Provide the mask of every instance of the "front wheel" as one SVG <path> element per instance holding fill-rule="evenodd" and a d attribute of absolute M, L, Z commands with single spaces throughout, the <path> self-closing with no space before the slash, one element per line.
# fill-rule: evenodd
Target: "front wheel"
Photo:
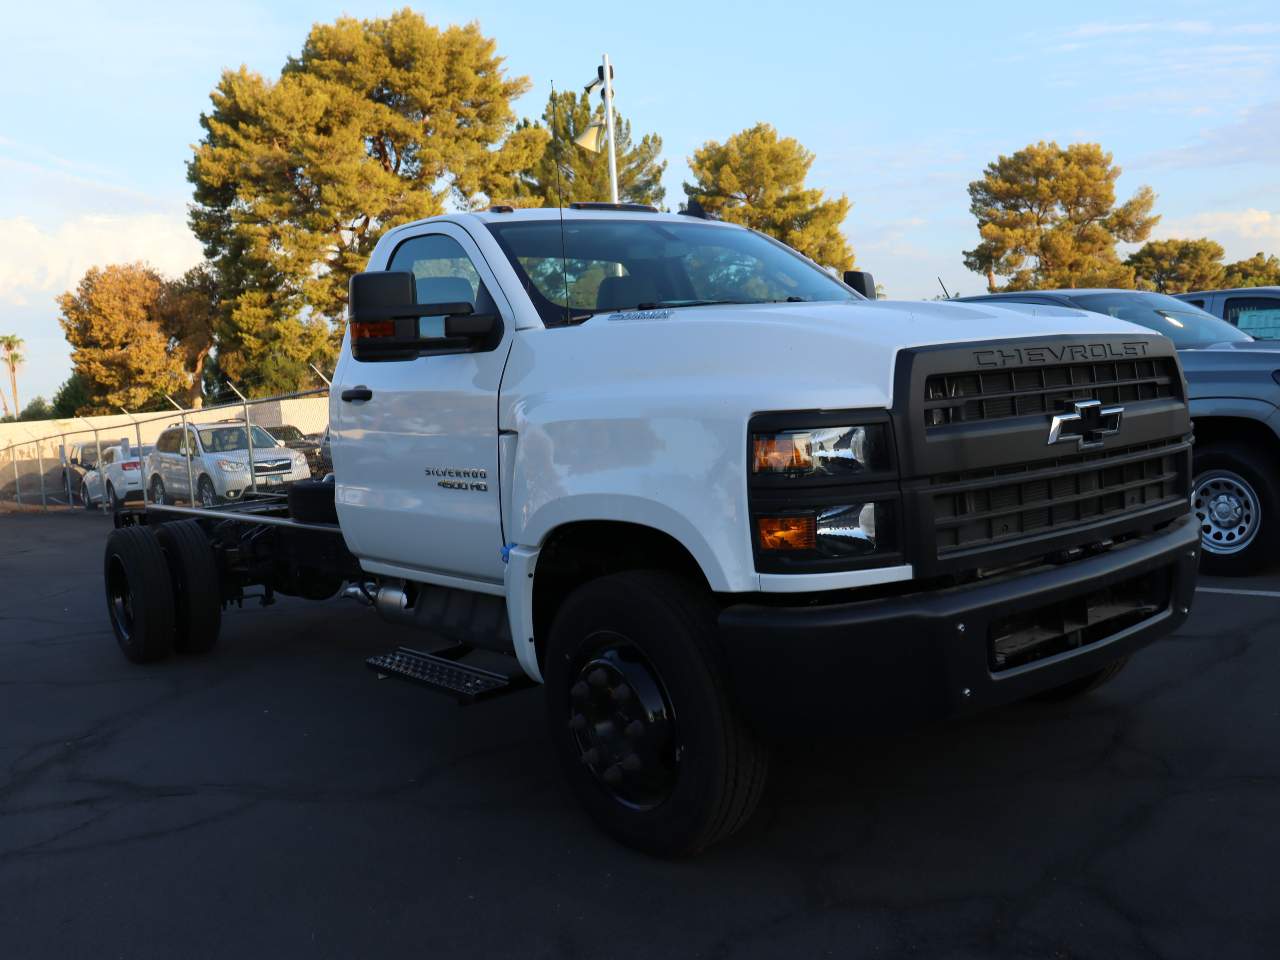
<path fill-rule="evenodd" d="M 82 480 L 79 489 L 79 495 L 83 508 L 90 511 L 94 509 L 94 505 L 90 495 L 87 483 Z"/>
<path fill-rule="evenodd" d="M 211 508 L 217 506 L 218 502 L 218 496 L 211 480 L 207 475 L 200 477 L 197 486 L 197 492 L 198 500 L 201 506 L 207 508 Z"/>
<path fill-rule="evenodd" d="M 151 502 L 158 505 L 164 505 L 168 503 L 167 497 L 162 478 L 158 474 L 153 476 L 149 488 L 149 494 Z"/>
<path fill-rule="evenodd" d="M 1201 569 L 1211 575 L 1240 576 L 1256 573 L 1275 556 L 1275 546 L 1280 543 L 1280 486 L 1276 466 L 1264 452 L 1237 442 L 1209 444 L 1195 455 L 1192 509 L 1200 526 L 1202 550 Z"/>
<path fill-rule="evenodd" d="M 112 484 L 108 483 L 107 488 L 107 498 L 110 508 L 113 513 L 117 512 L 122 508 L 123 504 Z"/>
<path fill-rule="evenodd" d="M 768 751 L 753 735 L 731 703 L 715 632 L 715 611 L 706 593 L 673 576 L 653 571 L 630 571 L 602 577 L 577 589 L 563 604 L 553 623 L 546 658 L 546 690 L 552 740 L 572 792 L 598 825 L 620 842 L 649 854 L 668 857 L 690 856 L 736 832 L 747 822 L 762 796 L 768 767 Z"/>

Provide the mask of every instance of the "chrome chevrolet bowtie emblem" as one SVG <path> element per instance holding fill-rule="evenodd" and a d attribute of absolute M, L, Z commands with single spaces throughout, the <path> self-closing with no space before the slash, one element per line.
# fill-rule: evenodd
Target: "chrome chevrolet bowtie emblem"
<path fill-rule="evenodd" d="M 1102 447 L 1105 437 L 1118 433 L 1121 425 L 1124 408 L 1120 406 L 1103 407 L 1099 400 L 1074 401 L 1072 412 L 1055 415 L 1052 419 L 1048 439 L 1049 445 L 1074 441 L 1080 449 Z"/>

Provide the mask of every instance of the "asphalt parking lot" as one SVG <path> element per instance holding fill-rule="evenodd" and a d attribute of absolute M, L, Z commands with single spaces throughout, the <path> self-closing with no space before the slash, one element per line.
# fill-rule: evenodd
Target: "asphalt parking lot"
<path fill-rule="evenodd" d="M 111 522 L 99 514 L 0 513 L 0 951 L 5 960 L 51 957 L 794 957 L 1274 957 L 1280 954 L 1280 695 L 1280 576 L 1210 583 L 1200 592 L 1186 628 L 1139 656 L 1116 681 L 1088 699 L 1063 706 L 1021 705 L 960 724 L 890 739 L 796 746 L 781 757 L 761 816 L 740 836 L 693 862 L 661 863 L 617 847 L 591 828 L 562 789 L 552 762 L 537 690 L 466 709 L 405 683 L 376 680 L 361 661 L 414 636 L 346 600 L 230 611 L 214 654 L 137 668 L 120 657 L 106 622 L 100 583 L 101 545 Z"/>

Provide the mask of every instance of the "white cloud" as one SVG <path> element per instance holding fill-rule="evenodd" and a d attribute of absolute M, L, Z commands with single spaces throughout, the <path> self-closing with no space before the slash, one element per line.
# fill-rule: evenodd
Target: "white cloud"
<path fill-rule="evenodd" d="M 51 298 L 72 287 L 90 266 L 143 260 L 167 275 L 177 275 L 201 260 L 201 247 L 180 215 L 150 213 L 119 216 L 85 215 L 47 228 L 24 216 L 0 220 L 0 303 L 14 305 L 51 302 Z"/>
<path fill-rule="evenodd" d="M 1237 122 L 1204 130 L 1196 142 L 1185 146 L 1161 152 L 1147 158 L 1145 162 L 1158 166 L 1177 167 L 1207 167 L 1246 163 L 1273 164 L 1280 145 L 1280 100 L 1274 100 L 1246 109 Z"/>
<path fill-rule="evenodd" d="M 1077 38 L 1092 38 L 1122 35 L 1168 33 L 1188 35 L 1201 35 L 1213 32 L 1213 27 L 1208 21 L 1179 20 L 1181 21 L 1161 21 L 1117 22 L 1109 21 L 1085 23 L 1068 32 L 1065 36 Z"/>
<path fill-rule="evenodd" d="M 1242 210 L 1227 210 L 1207 211 L 1179 218 L 1163 218 L 1153 233 L 1154 239 L 1207 237 L 1223 244 L 1228 262 L 1248 257 L 1261 250 L 1271 253 L 1280 251 L 1280 212 L 1247 207 Z"/>

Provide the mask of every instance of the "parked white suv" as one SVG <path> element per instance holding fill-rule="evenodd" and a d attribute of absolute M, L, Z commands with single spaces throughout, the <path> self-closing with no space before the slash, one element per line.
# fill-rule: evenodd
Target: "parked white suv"
<path fill-rule="evenodd" d="M 153 448 L 131 449 L 123 443 L 102 448 L 101 462 L 83 474 L 78 494 L 85 509 L 92 509 L 105 502 L 114 510 L 118 510 L 126 500 L 142 499 L 143 488 L 141 467 L 143 458 Z"/>
<path fill-rule="evenodd" d="M 148 499 L 161 504 L 177 499 L 198 501 L 204 506 L 213 506 L 220 502 L 239 499 L 251 487 L 249 439 L 242 421 L 224 421 L 213 424 L 187 427 L 187 442 L 183 443 L 183 428 L 177 424 L 162 432 L 146 463 Z M 311 478 L 305 454 L 287 448 L 258 425 L 252 429 L 253 470 L 259 490 Z"/>

